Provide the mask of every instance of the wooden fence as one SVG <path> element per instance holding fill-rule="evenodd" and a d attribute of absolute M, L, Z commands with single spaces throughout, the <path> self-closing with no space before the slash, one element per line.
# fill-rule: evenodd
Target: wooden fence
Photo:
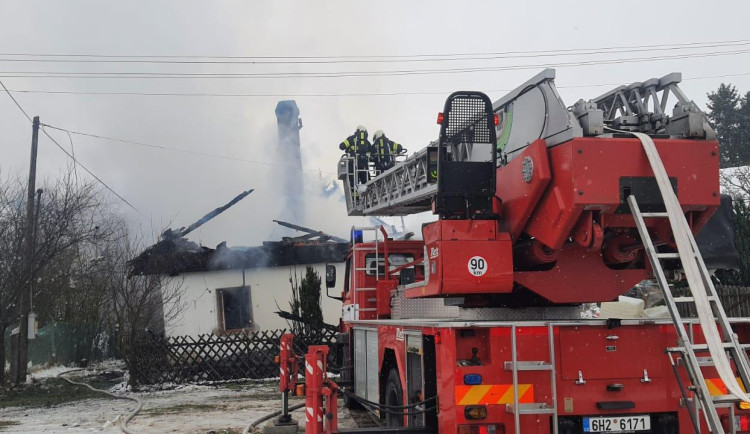
<path fill-rule="evenodd" d="M 721 303 L 728 317 L 750 317 L 750 287 L 717 285 L 716 288 Z M 680 313 L 683 317 L 696 317 L 697 315 L 695 308 L 692 304 L 680 303 L 678 306 Z M 686 287 L 678 288 L 672 291 L 675 296 L 690 296 L 690 290 Z"/>
<path fill-rule="evenodd" d="M 280 368 L 275 364 L 274 359 L 279 353 L 280 336 L 288 331 L 283 329 L 252 332 L 243 332 L 221 335 L 206 334 L 195 337 L 183 336 L 165 338 L 151 333 L 145 333 L 139 336 L 132 351 L 126 351 L 126 361 L 131 377 L 131 384 L 141 385 L 171 383 L 220 381 L 236 379 L 254 379 L 278 377 Z M 308 345 L 332 345 L 335 337 L 335 331 L 325 329 L 300 336 L 295 336 L 294 345 L 295 353 L 302 355 L 307 353 Z"/>

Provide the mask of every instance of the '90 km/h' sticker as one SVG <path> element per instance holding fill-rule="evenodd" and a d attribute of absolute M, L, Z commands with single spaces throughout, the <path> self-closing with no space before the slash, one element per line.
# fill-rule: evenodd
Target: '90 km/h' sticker
<path fill-rule="evenodd" d="M 486 273 L 488 266 L 487 262 L 483 257 L 479 256 L 475 256 L 470 258 L 467 265 L 469 273 L 473 275 L 478 277 L 482 276 Z"/>

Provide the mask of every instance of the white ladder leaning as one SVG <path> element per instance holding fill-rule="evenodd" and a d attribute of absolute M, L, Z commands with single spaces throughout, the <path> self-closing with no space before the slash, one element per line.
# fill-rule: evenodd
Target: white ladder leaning
<path fill-rule="evenodd" d="M 750 364 L 744 348 L 733 331 L 683 212 L 678 201 L 652 139 L 643 133 L 631 133 L 641 141 L 651 166 L 664 201 L 666 211 L 654 213 L 641 212 L 636 197 L 631 195 L 627 199 L 647 255 L 652 266 L 654 275 L 661 290 L 678 335 L 678 346 L 667 350 L 679 354 L 688 374 L 692 388 L 711 432 L 725 434 L 716 408 L 749 399 L 735 377 L 727 353 L 734 362 L 738 375 L 744 384 L 750 384 Z M 667 219 L 671 226 L 678 253 L 661 253 L 657 251 L 649 233 L 644 219 Z M 682 264 L 692 297 L 673 297 L 661 261 L 668 259 L 679 259 Z M 677 303 L 689 303 L 695 306 L 707 345 L 695 345 L 685 329 L 691 326 L 683 320 L 677 308 Z M 700 366 L 713 366 L 729 390 L 728 395 L 711 397 Z M 699 430 L 699 422 L 691 411 L 695 428 Z M 709 353 L 711 357 L 697 358 L 696 353 Z"/>

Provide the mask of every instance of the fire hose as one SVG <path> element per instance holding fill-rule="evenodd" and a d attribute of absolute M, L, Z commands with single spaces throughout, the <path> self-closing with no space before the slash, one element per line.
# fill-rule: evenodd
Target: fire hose
<path fill-rule="evenodd" d="M 73 385 L 83 386 L 95 392 L 101 393 L 113 398 L 133 401 L 137 404 L 137 408 L 128 414 L 119 427 L 121 431 L 127 434 L 132 434 L 132 431 L 128 430 L 127 427 L 128 422 L 139 413 L 143 405 L 141 400 L 135 397 L 119 395 L 95 388 L 86 383 L 74 381 L 64 377 L 64 375 L 73 372 L 82 371 L 85 369 L 74 369 L 58 374 L 57 377 L 62 379 Z"/>
<path fill-rule="evenodd" d="M 738 383 L 727 355 L 722 338 L 716 325 L 716 319 L 704 287 L 698 263 L 694 260 L 684 260 L 682 263 L 694 301 L 701 328 L 717 373 L 730 393 L 736 396 L 743 401 L 750 402 L 750 397 Z M 664 201 L 665 208 L 669 216 L 683 220 L 680 225 L 670 217 L 670 221 L 680 258 L 686 258 L 696 257 L 691 243 L 691 235 L 680 204 L 671 185 L 665 168 L 660 159 L 657 148 L 653 141 L 648 135 L 641 133 L 616 130 L 607 128 L 615 132 L 629 134 L 638 138 L 642 145 L 653 171 Z"/>
<path fill-rule="evenodd" d="M 422 414 L 436 409 L 437 405 L 413 411 L 402 411 L 409 409 L 415 409 L 425 404 L 436 400 L 435 396 L 416 403 L 402 406 L 392 406 L 376 403 L 357 396 L 345 389 L 338 389 L 344 394 L 355 400 L 372 411 L 376 409 L 386 413 L 408 416 L 412 416 Z M 251 429 L 268 420 L 281 414 L 282 410 L 277 410 L 258 419 L 244 429 L 242 434 L 249 434 Z M 304 407 L 306 403 L 302 403 L 289 407 L 288 411 L 293 411 Z"/>
<path fill-rule="evenodd" d="M 358 402 L 371 410 L 378 410 L 385 413 L 402 415 L 407 416 L 412 416 L 422 414 L 437 409 L 437 405 L 426 407 L 419 409 L 418 407 L 423 406 L 427 403 L 434 401 L 438 398 L 434 396 L 426 399 L 422 401 L 406 405 L 396 406 L 381 404 L 364 399 L 345 389 L 338 389 L 344 394 Z M 414 411 L 408 411 L 404 412 L 403 410 L 408 410 L 411 409 L 417 409 Z"/>
<path fill-rule="evenodd" d="M 274 417 L 281 415 L 282 410 L 278 410 L 263 416 L 255 421 L 249 425 L 243 430 L 242 434 L 248 434 L 251 429 L 264 422 Z M 289 412 L 305 407 L 305 402 L 289 407 L 288 410 Z"/>

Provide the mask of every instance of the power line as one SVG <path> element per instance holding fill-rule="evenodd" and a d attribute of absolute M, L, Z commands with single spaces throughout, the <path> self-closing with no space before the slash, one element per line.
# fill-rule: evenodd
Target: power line
<path fill-rule="evenodd" d="M 358 97 L 381 96 L 422 95 L 448 95 L 453 91 L 435 92 L 401 92 L 379 93 L 338 93 L 316 94 L 276 94 L 210 93 L 176 93 L 154 92 L 84 92 L 72 91 L 38 90 L 11 89 L 11 92 L 24 93 L 53 94 L 94 95 L 110 95 L 155 96 L 174 96 L 197 97 L 269 97 L 278 98 L 293 97 L 297 98 L 306 97 Z M 494 90 L 489 92 L 506 92 L 510 90 L 503 89 L 501 90 Z"/>
<path fill-rule="evenodd" d="M 96 134 L 75 131 L 47 124 L 42 124 L 43 126 L 76 135 L 98 139 L 134 145 L 151 148 L 209 157 L 262 165 L 292 169 L 297 170 L 313 171 L 317 173 L 323 173 L 334 175 L 336 174 L 332 172 L 322 171 L 318 169 L 301 169 L 295 166 L 279 164 L 224 155 L 184 149 L 135 141 L 104 136 Z"/>
<path fill-rule="evenodd" d="M 42 132 L 63 152 L 73 161 L 75 165 L 79 166 L 95 179 L 109 191 L 113 194 L 123 202 L 138 213 L 145 218 L 148 217 L 123 197 L 110 187 L 100 178 L 79 161 L 61 145 L 47 132 L 45 128 L 46 124 L 42 124 Z"/>
<path fill-rule="evenodd" d="M 282 94 L 260 93 L 205 93 L 187 92 L 183 93 L 169 92 L 160 92 L 92 91 L 76 91 L 35 89 L 10 89 L 10 92 L 37 94 L 89 95 L 132 96 L 167 96 L 190 97 L 239 97 L 244 98 L 251 97 L 290 98 L 319 97 L 375 97 L 437 95 L 447 95 L 455 90 L 414 92 L 366 92 L 344 93 L 286 93 Z M 683 78 L 682 82 L 709 79 L 748 76 L 750 73 L 737 73 L 706 76 L 700 76 Z M 557 86 L 558 89 L 588 88 L 616 86 L 624 83 L 602 83 L 596 84 Z M 513 89 L 496 89 L 485 91 L 489 93 L 509 92 Z"/>
<path fill-rule="evenodd" d="M 415 58 L 436 58 L 470 56 L 485 56 L 525 54 L 562 53 L 571 53 L 581 51 L 602 51 L 632 49 L 679 49 L 700 46 L 722 46 L 742 44 L 750 42 L 750 40 L 737 40 L 711 41 L 667 44 L 632 45 L 562 49 L 491 52 L 455 53 L 437 53 L 427 54 L 423 53 L 400 55 L 325 55 L 321 56 L 297 55 L 281 56 L 275 55 L 271 56 L 255 55 L 220 56 L 214 55 L 114 55 L 89 53 L 81 54 L 25 53 L 0 53 L 1 56 L 49 57 L 72 58 L 92 58 L 113 59 L 124 58 L 147 59 L 244 59 L 270 60 L 293 59 L 305 60 L 310 59 L 316 60 L 327 59 L 392 59 Z"/>
<path fill-rule="evenodd" d="M 750 53 L 750 49 L 745 50 L 723 51 L 701 53 L 599 60 L 568 62 L 553 64 L 536 64 L 462 68 L 424 69 L 408 69 L 381 71 L 350 71 L 328 72 L 271 72 L 249 73 L 187 73 L 165 72 L 73 72 L 27 71 L 6 71 L 0 72 L 0 78 L 79 78 L 102 79 L 232 79 L 254 78 L 259 79 L 298 78 L 336 78 L 422 75 L 447 74 L 454 74 L 536 69 L 551 67 L 559 68 L 602 65 L 660 61 L 695 58 L 705 58 L 736 55 Z"/>
<path fill-rule="evenodd" d="M 248 159 L 225 155 L 196 151 L 117 138 L 71 130 L 47 124 L 41 124 L 45 127 L 65 132 L 69 135 L 71 134 L 104 140 L 163 150 L 215 158 L 261 165 L 330 174 L 335 175 L 333 172 L 323 171 L 319 169 L 300 169 L 299 167 Z M 117 94 L 156 95 L 207 96 L 271 96 L 276 97 L 288 95 L 272 95 L 268 94 L 264 95 L 234 94 L 166 94 L 162 93 L 154 94 L 132 93 L 113 93 Z M 687 78 L 682 81 L 750 75 L 750 73 L 741 73 L 739 74 L 728 74 Z M 394 93 L 390 94 L 318 94 L 318 96 L 352 96 L 359 95 L 372 96 L 399 95 L 399 93 Z M 616 86 L 619 84 L 613 83 L 606 84 L 576 85 L 558 87 L 561 88 L 576 88 L 589 87 Z M 444 92 L 437 92 L 421 93 L 415 92 L 406 94 L 446 94 L 451 92 L 449 90 Z M 510 90 L 494 90 L 489 92 L 506 92 Z M 24 91 L 32 93 L 35 91 Z M 76 93 L 74 92 L 63 92 L 66 93 Z M 46 93 L 52 92 L 39 91 Z M 295 95 L 299 97 L 303 95 Z"/>
<path fill-rule="evenodd" d="M 29 122 L 33 122 L 31 118 L 26 112 L 7 88 L 1 80 L 0 83 L 7 94 L 18 108 L 29 121 Z"/>
<path fill-rule="evenodd" d="M 710 48 L 725 48 L 750 45 L 750 40 L 741 40 L 710 43 L 684 45 L 680 44 L 614 48 L 558 50 L 552 51 L 509 52 L 457 55 L 450 57 L 446 55 L 398 56 L 382 58 L 332 58 L 328 57 L 312 58 L 254 57 L 248 56 L 188 57 L 195 59 L 216 59 L 214 60 L 173 60 L 180 57 L 168 56 L 164 57 L 154 56 L 147 56 L 69 55 L 63 58 L 40 58 L 66 55 L 50 55 L 0 54 L 0 61 L 14 63 L 94 63 L 117 64 L 192 64 L 237 65 L 318 64 L 369 63 L 445 62 L 531 58 L 550 57 L 587 56 L 593 55 L 682 50 L 692 50 Z M 8 56 L 19 56 L 32 58 L 1 58 Z"/>
<path fill-rule="evenodd" d="M 45 131 L 43 125 L 41 129 L 44 134 L 74 162 L 74 164 L 79 166 L 92 176 L 108 190 L 131 208 L 143 216 L 146 217 L 143 213 L 110 187 L 107 184 L 81 163 Z M 25 116 L 30 121 L 32 121 L 30 117 L 2 82 L 0 80 L 0 84 L 8 95 L 13 101 L 18 108 Z"/>

